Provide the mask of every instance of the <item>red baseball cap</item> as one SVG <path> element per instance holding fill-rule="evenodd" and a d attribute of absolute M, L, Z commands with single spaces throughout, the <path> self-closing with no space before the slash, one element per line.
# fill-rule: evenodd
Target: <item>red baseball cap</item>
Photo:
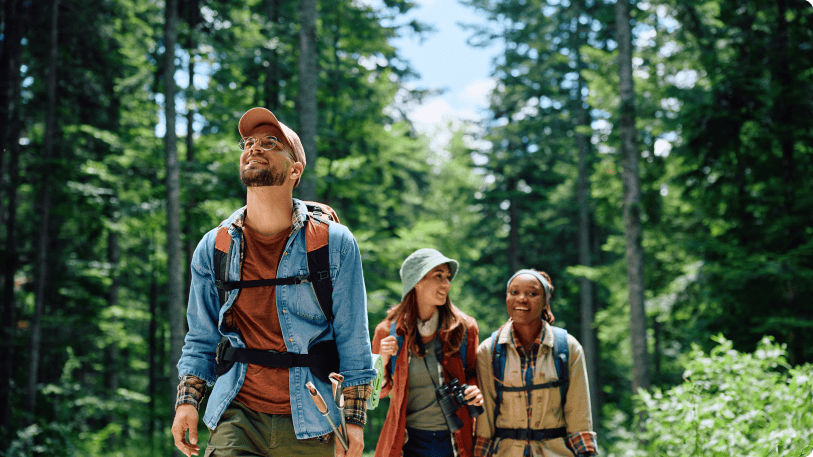
<path fill-rule="evenodd" d="M 291 129 L 276 118 L 272 112 L 265 108 L 259 107 L 255 107 L 244 113 L 239 121 L 238 128 L 240 135 L 244 138 L 255 128 L 260 125 L 267 124 L 277 127 L 283 133 L 286 144 L 292 149 L 296 161 L 306 165 L 306 158 L 304 150 L 298 135 Z"/>

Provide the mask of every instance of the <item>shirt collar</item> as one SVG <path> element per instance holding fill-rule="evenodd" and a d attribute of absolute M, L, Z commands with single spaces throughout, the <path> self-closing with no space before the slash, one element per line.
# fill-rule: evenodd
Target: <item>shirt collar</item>
<path fill-rule="evenodd" d="M 292 224 L 291 234 L 301 229 L 305 224 L 307 217 L 307 208 L 304 203 L 296 199 L 293 199 Z M 243 230 L 245 218 L 247 211 L 247 206 L 240 208 L 231 219 L 231 226 Z"/>
<path fill-rule="evenodd" d="M 307 213 L 305 204 L 297 199 L 293 199 L 292 223 L 292 227 L 291 234 L 301 229 L 304 225 L 307 217 Z"/>
<path fill-rule="evenodd" d="M 500 332 L 498 342 L 500 344 L 508 343 L 516 347 L 522 346 L 514 335 L 513 326 L 513 320 L 509 319 L 505 329 Z M 543 325 L 542 330 L 534 343 L 535 344 L 544 345 L 552 348 L 554 343 L 553 333 L 550 329 L 550 324 L 543 320 Z"/>

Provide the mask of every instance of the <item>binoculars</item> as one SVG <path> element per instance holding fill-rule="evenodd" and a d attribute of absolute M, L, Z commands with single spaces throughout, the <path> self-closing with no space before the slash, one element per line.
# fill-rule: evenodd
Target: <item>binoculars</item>
<path fill-rule="evenodd" d="M 468 386 L 467 384 L 460 384 L 457 379 L 452 379 L 448 385 L 442 385 L 436 388 L 436 394 L 438 402 L 450 431 L 455 432 L 463 427 L 463 423 L 455 414 L 458 408 L 464 405 L 467 407 L 470 417 L 475 418 L 484 412 L 484 407 L 469 405 L 465 397 L 465 391 Z"/>

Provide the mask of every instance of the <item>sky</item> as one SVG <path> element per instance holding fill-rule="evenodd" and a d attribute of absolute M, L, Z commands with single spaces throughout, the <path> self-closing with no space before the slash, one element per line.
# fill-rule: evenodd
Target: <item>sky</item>
<path fill-rule="evenodd" d="M 443 95 L 431 98 L 421 105 L 415 107 L 408 115 L 419 130 L 430 135 L 438 135 L 437 128 L 443 129 L 443 125 L 448 121 L 457 119 L 480 120 L 487 109 L 487 97 L 494 85 L 490 75 L 492 60 L 498 49 L 495 45 L 486 49 L 470 47 L 466 42 L 471 33 L 462 29 L 457 23 L 483 23 L 484 19 L 475 9 L 458 4 L 458 0 L 417 0 L 418 5 L 406 17 L 399 20 L 405 22 L 413 18 L 432 25 L 436 30 L 421 42 L 417 37 L 408 36 L 394 40 L 392 44 L 400 49 L 402 57 L 410 62 L 420 79 L 409 84 L 423 88 L 444 88 Z"/>
<path fill-rule="evenodd" d="M 422 104 L 414 106 L 408 113 L 417 130 L 432 138 L 432 144 L 441 148 L 450 136 L 446 125 L 449 121 L 462 120 L 480 120 L 486 112 L 488 95 L 495 84 L 490 76 L 493 58 L 499 47 L 475 48 L 465 43 L 471 33 L 462 29 L 457 23 L 485 23 L 483 16 L 475 9 L 461 5 L 457 0 L 415 0 L 416 6 L 404 17 L 399 17 L 398 23 L 406 23 L 414 19 L 431 25 L 436 31 L 427 34 L 422 41 L 416 36 L 408 36 L 395 39 L 391 43 L 399 49 L 402 57 L 410 62 L 413 69 L 419 75 L 419 79 L 408 82 L 407 88 L 444 89 L 444 93 L 440 96 L 429 98 Z M 180 87 L 186 87 L 187 79 L 184 62 L 176 74 L 176 81 Z M 156 134 L 162 138 L 166 129 L 162 116 L 156 127 Z M 195 86 L 205 87 L 209 79 L 199 73 Z M 184 119 L 179 119 L 176 129 L 182 135 L 186 129 Z M 176 108 L 180 114 L 185 111 L 183 100 L 179 100 Z M 163 95 L 157 94 L 157 102 L 163 105 Z"/>

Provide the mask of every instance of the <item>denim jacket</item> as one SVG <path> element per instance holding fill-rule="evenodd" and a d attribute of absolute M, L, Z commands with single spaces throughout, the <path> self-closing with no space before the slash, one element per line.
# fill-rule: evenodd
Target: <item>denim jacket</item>
<path fill-rule="evenodd" d="M 332 284 L 334 323 L 327 322 L 310 283 L 276 286 L 277 309 L 284 341 L 289 352 L 306 353 L 313 344 L 330 339 L 336 340 L 345 387 L 370 383 L 377 373 L 373 368 L 366 304 L 366 295 L 358 246 L 353 236 L 345 226 L 329 222 L 329 259 Z M 246 377 L 247 363 L 237 363 L 221 377 L 216 378 L 215 351 L 221 336 L 227 336 L 234 348 L 245 348 L 240 335 L 224 326 L 224 316 L 236 300 L 239 290 L 229 291 L 225 305 L 221 307 L 214 281 L 215 228 L 206 234 L 196 248 L 191 265 L 191 284 L 187 315 L 189 329 L 178 365 L 179 376 L 193 375 L 213 386 L 203 419 L 208 428 L 214 430 L 222 414 L 238 393 Z M 333 431 L 315 406 L 305 385 L 310 380 L 325 398 L 333 421 L 340 423 L 339 411 L 332 400 L 331 385 L 318 379 L 305 367 L 293 367 L 289 372 L 292 417 L 297 439 L 305 439 L 324 435 Z M 307 215 L 306 204 L 294 198 L 293 225 L 277 270 L 278 279 L 307 273 L 306 240 L 303 228 Z M 228 226 L 234 246 L 230 254 L 228 280 L 240 280 L 243 256 L 242 229 L 246 208 L 237 211 L 219 226 Z"/>

